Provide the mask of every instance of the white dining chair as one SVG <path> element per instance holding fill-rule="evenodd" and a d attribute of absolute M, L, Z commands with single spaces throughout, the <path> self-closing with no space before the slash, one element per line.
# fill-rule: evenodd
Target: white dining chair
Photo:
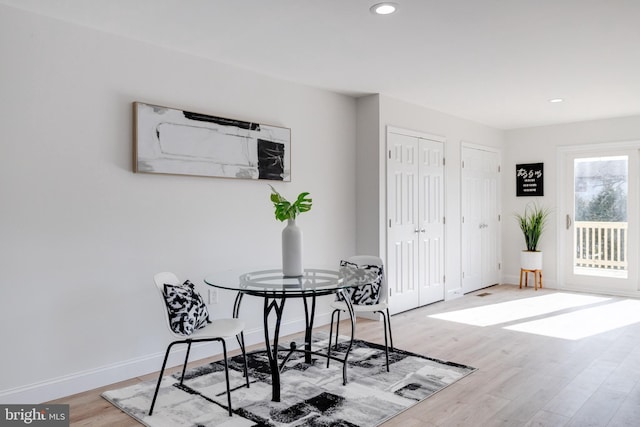
<path fill-rule="evenodd" d="M 380 313 L 383 319 L 385 342 L 385 350 L 387 371 L 389 371 L 389 349 L 394 350 L 391 328 L 391 320 L 388 305 L 388 287 L 382 259 L 376 256 L 366 255 L 357 255 L 343 260 L 348 263 L 353 264 L 361 268 L 366 268 L 370 266 L 374 266 L 379 267 L 381 271 L 380 280 L 379 298 L 377 302 L 373 303 L 364 301 L 356 302 L 352 302 L 353 309 L 356 316 L 360 313 Z M 343 301 L 337 300 L 330 303 L 333 310 L 331 318 L 331 322 L 329 338 L 329 345 L 331 345 L 333 330 L 334 317 L 337 315 L 336 331 L 335 348 L 337 348 L 339 331 L 340 313 L 348 310 L 346 303 Z M 369 284 L 364 284 L 356 288 L 355 293 L 358 294 L 358 289 Z"/>
<path fill-rule="evenodd" d="M 247 361 L 243 333 L 245 325 L 243 321 L 235 318 L 227 319 L 215 319 L 201 328 L 188 335 L 184 335 L 176 332 L 172 329 L 170 317 L 165 297 L 165 284 L 176 286 L 180 285 L 180 281 L 174 273 L 168 272 L 163 272 L 155 275 L 154 278 L 155 285 L 162 299 L 164 315 L 168 329 L 175 340 L 170 343 L 166 350 L 163 362 L 149 412 L 150 417 L 152 415 L 168 357 L 173 346 L 177 344 L 188 344 L 180 381 L 180 385 L 182 385 L 192 343 L 216 341 L 222 343 L 225 372 L 229 416 L 232 416 L 232 411 L 228 363 L 226 345 L 226 339 L 236 336 L 240 346 L 244 360 L 244 373 L 247 387 L 249 387 L 249 379 L 247 371 Z"/>

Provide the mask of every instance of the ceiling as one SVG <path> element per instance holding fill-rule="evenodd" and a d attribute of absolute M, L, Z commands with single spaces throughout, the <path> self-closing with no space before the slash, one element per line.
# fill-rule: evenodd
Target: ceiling
<path fill-rule="evenodd" d="M 3 4 L 248 69 L 273 77 L 355 96 L 378 93 L 501 129 L 509 129 L 640 114 L 640 0 L 394 0 L 400 7 L 394 15 L 376 16 L 369 11 L 375 0 L 1 0 Z M 564 98 L 563 103 L 549 103 L 551 98 Z"/>

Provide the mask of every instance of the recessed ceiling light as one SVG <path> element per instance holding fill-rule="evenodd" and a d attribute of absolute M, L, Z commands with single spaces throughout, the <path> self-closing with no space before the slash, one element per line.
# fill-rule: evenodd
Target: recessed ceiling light
<path fill-rule="evenodd" d="M 382 15 L 387 15 L 396 12 L 397 8 L 398 5 L 396 3 L 388 2 L 382 2 L 384 3 L 380 3 L 373 5 L 370 9 L 370 11 L 375 14 Z"/>
<path fill-rule="evenodd" d="M 560 103 L 564 101 L 564 99 L 560 98 L 554 98 L 549 100 L 550 103 Z"/>

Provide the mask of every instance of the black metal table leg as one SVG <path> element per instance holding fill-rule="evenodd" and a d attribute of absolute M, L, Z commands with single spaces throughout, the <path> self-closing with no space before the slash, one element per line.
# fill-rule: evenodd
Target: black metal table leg
<path fill-rule="evenodd" d="M 276 402 L 280 402 L 280 371 L 278 361 L 278 347 L 279 333 L 283 310 L 286 300 L 285 298 L 278 298 L 274 297 L 272 301 L 269 301 L 269 297 L 265 296 L 264 301 L 264 329 L 266 349 L 272 376 L 272 401 Z M 273 346 L 270 349 L 270 340 L 268 324 L 268 320 L 270 313 L 274 309 L 276 316 L 276 324 L 274 334 Z"/>
<path fill-rule="evenodd" d="M 240 307 L 244 294 L 243 292 L 237 292 L 237 294 L 234 302 L 233 313 L 233 317 L 235 318 L 239 318 L 239 313 Z"/>
<path fill-rule="evenodd" d="M 316 306 L 316 296 L 314 292 L 311 296 L 312 300 L 311 308 L 311 312 L 309 313 L 307 300 L 308 296 L 305 296 L 302 298 L 304 303 L 305 315 L 305 363 L 310 364 L 312 363 L 311 353 L 312 347 L 312 332 Z"/>
<path fill-rule="evenodd" d="M 355 332 L 355 324 L 356 320 L 354 312 L 353 306 L 349 297 L 344 290 L 345 289 L 340 289 L 339 291 L 347 307 L 351 323 L 351 335 L 349 345 L 347 349 L 343 363 L 343 385 L 347 385 L 347 367 L 348 357 L 353 344 Z"/>
<path fill-rule="evenodd" d="M 237 341 L 241 349 L 243 357 L 244 370 L 244 374 L 247 387 L 248 389 L 250 386 L 248 371 L 248 367 L 246 354 L 246 350 L 244 338 L 244 333 L 242 330 L 239 335 L 236 336 Z M 236 297 L 234 302 L 233 313 L 233 318 L 239 318 L 240 307 L 244 294 L 241 292 L 237 292 Z"/>

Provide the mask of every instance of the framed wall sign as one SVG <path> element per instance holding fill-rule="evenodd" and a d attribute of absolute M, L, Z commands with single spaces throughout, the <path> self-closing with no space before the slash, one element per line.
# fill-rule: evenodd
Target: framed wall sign
<path fill-rule="evenodd" d="M 544 196 L 544 190 L 543 181 L 544 177 L 543 168 L 543 163 L 533 163 L 529 164 L 516 164 L 516 193 L 517 197 L 526 196 Z"/>
<path fill-rule="evenodd" d="M 136 102 L 134 102 L 134 172 L 173 174 L 248 179 L 259 179 L 291 181 L 290 171 L 291 153 L 291 129 L 192 112 Z"/>

